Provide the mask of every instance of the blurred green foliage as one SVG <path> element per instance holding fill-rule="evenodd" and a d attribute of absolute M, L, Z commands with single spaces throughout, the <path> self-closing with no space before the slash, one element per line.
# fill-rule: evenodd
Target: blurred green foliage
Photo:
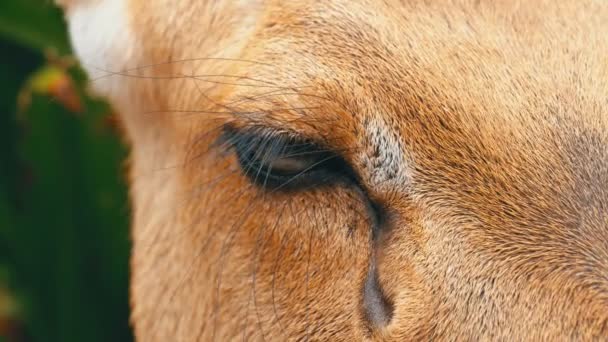
<path fill-rule="evenodd" d="M 128 255 L 129 251 L 128 206 L 122 167 L 125 151 L 113 128 L 110 108 L 102 102 L 87 95 L 84 89 L 85 80 L 81 71 L 59 56 L 66 56 L 70 53 L 67 35 L 61 12 L 48 0 L 0 0 L 0 161 L 0 341 L 132 341 L 128 318 Z"/>

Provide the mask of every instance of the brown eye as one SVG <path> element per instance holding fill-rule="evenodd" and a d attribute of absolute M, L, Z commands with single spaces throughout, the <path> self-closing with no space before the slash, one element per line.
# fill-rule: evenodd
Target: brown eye
<path fill-rule="evenodd" d="M 284 156 L 282 157 L 278 157 L 272 160 L 268 160 L 266 167 L 270 172 L 274 171 L 282 174 L 290 174 L 295 175 L 299 173 L 304 172 L 309 168 L 314 167 L 314 163 L 317 162 L 316 158 L 309 157 L 305 156 Z"/>
<path fill-rule="evenodd" d="M 238 130 L 231 128 L 226 128 L 224 134 L 224 142 L 234 149 L 243 173 L 253 182 L 265 188 L 276 190 L 290 190 L 322 185 L 327 185 L 344 179 L 348 179 L 351 175 L 351 169 L 340 156 L 310 141 L 283 134 L 276 134 L 267 129 L 261 128 Z"/>

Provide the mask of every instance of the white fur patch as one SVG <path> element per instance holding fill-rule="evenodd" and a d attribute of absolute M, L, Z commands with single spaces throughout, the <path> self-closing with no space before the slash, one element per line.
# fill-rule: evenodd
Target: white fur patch
<path fill-rule="evenodd" d="M 98 0 L 90 1 L 76 2 L 69 7 L 68 14 L 69 29 L 73 47 L 77 56 L 93 82 L 94 89 L 106 96 L 114 88 L 116 82 L 111 82 L 121 76 L 111 76 L 112 73 L 123 72 L 129 68 L 137 67 L 139 46 L 130 24 L 127 0 Z"/>
<path fill-rule="evenodd" d="M 399 139 L 395 137 L 396 131 L 392 129 L 381 119 L 375 118 L 369 124 L 366 128 L 367 137 L 366 145 L 362 157 L 366 164 L 369 179 L 377 190 L 401 188 L 409 184 L 411 177 L 412 160 L 403 147 Z"/>

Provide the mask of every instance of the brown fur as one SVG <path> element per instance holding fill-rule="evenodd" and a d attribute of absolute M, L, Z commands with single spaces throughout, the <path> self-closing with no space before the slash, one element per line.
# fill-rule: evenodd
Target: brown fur
<path fill-rule="evenodd" d="M 332 0 L 328 1 L 206 1 L 126 0 L 130 28 L 138 44 L 129 65 L 112 69 L 121 72 L 93 83 L 119 108 L 132 149 L 131 193 L 133 205 L 132 322 L 141 341 L 316 340 L 546 340 L 608 338 L 608 4 L 597 0 L 531 1 Z M 238 167 L 233 155 L 212 145 L 226 121 L 239 126 L 262 125 L 305 135 L 339 151 L 361 177 L 361 190 L 343 184 L 288 193 L 270 192 L 251 184 Z M 378 283 L 392 313 L 387 323 L 370 320 L 364 305 L 364 286 L 370 267 L 376 269 Z M 379 236 L 373 240 L 367 197 L 384 208 Z"/>

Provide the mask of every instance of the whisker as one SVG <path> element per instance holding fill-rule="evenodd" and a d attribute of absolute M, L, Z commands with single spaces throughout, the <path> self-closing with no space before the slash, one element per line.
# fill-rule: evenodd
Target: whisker
<path fill-rule="evenodd" d="M 258 244 L 256 241 L 255 263 L 253 268 L 252 277 L 252 291 L 254 307 L 256 315 L 257 321 L 258 326 L 262 334 L 263 341 L 265 340 L 263 326 L 262 328 L 261 318 L 257 303 L 256 283 L 257 277 L 257 271 L 259 263 L 259 258 L 257 250 Z M 283 205 L 279 211 L 278 210 L 279 214 L 272 227 L 269 235 L 271 236 L 274 234 L 283 215 L 283 212 L 288 202 L 284 201 Z M 265 247 L 268 239 L 260 248 L 263 253 Z M 261 228 L 260 231 L 264 231 Z"/>
<path fill-rule="evenodd" d="M 251 261 L 253 265 L 255 262 L 255 266 L 252 265 L 252 289 L 250 293 L 245 311 L 245 315 L 243 331 L 243 341 L 246 341 L 246 336 L 249 317 L 249 309 L 251 301 L 255 301 L 255 267 L 257 267 L 257 263 L 255 261 Z M 255 254 L 254 259 L 257 258 L 258 249 L 260 245 L 261 241 L 261 237 L 264 232 L 264 229 L 258 229 L 258 234 L 257 234 L 255 247 L 253 253 Z M 262 196 L 262 201 L 264 201 L 264 193 Z M 263 330 L 262 335 L 263 337 Z"/>
<path fill-rule="evenodd" d="M 269 110 L 265 110 L 245 112 L 224 111 L 217 111 L 199 110 L 191 109 L 193 110 L 181 109 L 157 110 L 146 111 L 142 113 L 146 114 L 171 113 L 177 113 L 200 114 L 222 114 L 245 115 L 256 115 L 265 113 L 269 113 L 281 111 L 298 110 L 312 110 L 320 108 L 318 107 L 286 107 L 282 108 L 281 107 L 275 108 Z"/>
<path fill-rule="evenodd" d="M 310 337 L 310 322 L 309 318 L 310 310 L 309 296 L 310 274 L 310 267 L 312 252 L 313 234 L 316 234 L 315 229 L 310 229 L 309 232 L 308 247 L 306 264 L 305 277 L 305 293 L 304 297 L 305 305 L 305 329 L 306 341 L 308 341 Z M 310 216 L 312 211 L 313 214 L 316 213 L 315 210 L 307 210 L 308 217 L 311 221 L 309 222 L 317 222 L 316 215 L 313 217 Z"/>
<path fill-rule="evenodd" d="M 281 239 L 275 260 L 272 273 L 271 288 L 271 298 L 273 311 L 275 319 L 279 326 L 279 331 L 284 332 L 284 328 L 281 324 L 276 303 L 276 277 L 278 270 L 278 264 L 281 259 L 282 252 L 285 247 L 286 239 L 288 235 L 284 233 Z M 293 209 L 289 202 L 288 204 L 293 217 Z"/>
<path fill-rule="evenodd" d="M 217 285 L 215 291 L 215 299 L 213 314 L 213 323 L 214 321 L 212 336 L 212 340 L 214 340 L 217 332 L 218 315 L 220 306 L 219 298 L 220 294 L 222 276 L 224 268 L 224 259 L 230 248 L 230 244 L 235 236 L 239 225 L 237 225 L 236 222 L 230 228 L 226 237 L 222 243 L 219 256 L 216 276 L 217 280 Z M 243 214 L 239 216 L 244 218 L 243 223 L 252 213 L 253 209 L 260 194 L 258 194 L 242 212 Z M 197 339 L 198 341 L 201 336 L 199 335 Z"/>
<path fill-rule="evenodd" d="M 240 62 L 268 66 L 273 66 L 270 64 L 252 60 L 232 58 L 212 57 L 202 57 L 200 58 L 191 58 L 169 61 L 162 62 L 144 65 L 132 68 L 122 70 L 122 72 L 140 71 L 146 69 L 173 64 L 191 62 L 195 62 L 212 60 L 213 61 L 221 61 Z M 84 63 L 83 66 L 88 66 L 94 69 L 101 71 L 107 72 L 111 74 L 115 72 L 106 70 L 103 68 L 93 65 L 90 63 Z M 92 80 L 100 79 L 110 75 L 105 75 Z"/>
<path fill-rule="evenodd" d="M 290 89 L 290 87 L 282 86 L 266 85 L 244 84 L 207 80 L 200 77 L 195 77 L 184 75 L 155 76 L 148 76 L 131 74 L 127 73 L 117 72 L 111 72 L 107 71 L 108 75 L 103 75 L 107 77 L 112 76 L 120 76 L 130 78 L 140 79 L 157 80 L 167 80 L 190 79 L 195 79 L 199 81 L 213 84 L 245 87 L 260 88 L 283 89 Z M 98 77 L 95 81 L 99 81 Z"/>

